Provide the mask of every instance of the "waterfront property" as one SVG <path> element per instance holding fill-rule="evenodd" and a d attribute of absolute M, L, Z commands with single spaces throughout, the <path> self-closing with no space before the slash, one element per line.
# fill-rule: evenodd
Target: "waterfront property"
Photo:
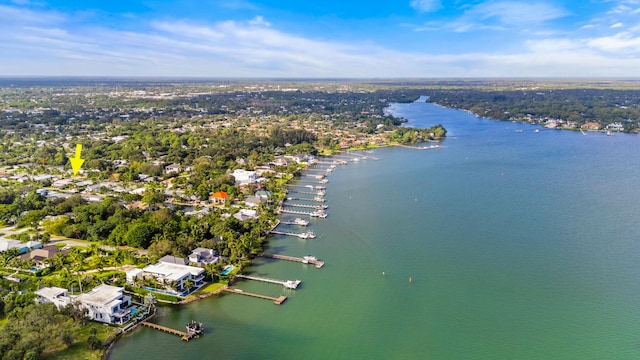
<path fill-rule="evenodd" d="M 181 293 L 187 290 L 185 283 L 187 280 L 191 281 L 194 287 L 201 287 L 204 283 L 205 270 L 203 268 L 186 265 L 186 260 L 182 259 L 184 262 L 180 263 L 173 257 L 169 258 L 165 256 L 159 260 L 156 264 L 146 266 L 143 270 L 146 274 L 153 276 L 161 284 L 163 284 L 166 290 L 175 290 Z"/>
<path fill-rule="evenodd" d="M 46 287 L 36 291 L 36 302 L 41 303 L 54 303 L 58 308 L 62 308 L 70 304 L 78 304 L 88 311 L 87 315 L 90 319 L 101 322 L 111 324 L 123 324 L 129 320 L 131 313 L 130 309 L 131 303 L 131 298 L 124 294 L 124 288 L 101 284 L 89 292 L 81 295 L 75 296 L 68 295 L 68 290 L 63 288 L 53 287 Z"/>

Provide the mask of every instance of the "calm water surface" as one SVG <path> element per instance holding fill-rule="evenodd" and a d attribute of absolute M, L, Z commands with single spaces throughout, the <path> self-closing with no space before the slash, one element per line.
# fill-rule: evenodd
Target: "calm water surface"
<path fill-rule="evenodd" d="M 124 337 L 116 346 L 110 359 L 272 359 L 627 359 L 640 359 L 640 233 L 639 218 L 640 138 L 635 135 L 587 133 L 541 129 L 537 134 L 534 126 L 481 119 L 467 113 L 418 102 L 392 105 L 390 111 L 409 120 L 409 126 L 426 127 L 441 123 L 450 131 L 442 149 L 421 151 L 400 148 L 380 149 L 366 155 L 379 157 L 340 167 L 330 174 L 327 192 L 328 218 L 312 220 L 311 228 L 319 235 L 314 241 L 278 236 L 272 238 L 266 251 L 297 256 L 313 253 L 328 264 L 322 269 L 284 261 L 258 259 L 251 272 L 274 278 L 304 280 L 300 290 L 286 290 L 277 285 L 240 281 L 238 288 L 272 296 L 289 295 L 286 305 L 276 306 L 268 301 L 230 294 L 178 308 L 162 307 L 155 322 L 180 329 L 193 318 L 204 323 L 208 331 L 203 337 L 185 344 L 178 337 L 144 328 Z"/>

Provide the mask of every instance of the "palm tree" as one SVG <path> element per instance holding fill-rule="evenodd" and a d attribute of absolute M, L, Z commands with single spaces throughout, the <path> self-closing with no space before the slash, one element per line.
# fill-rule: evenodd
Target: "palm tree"
<path fill-rule="evenodd" d="M 207 263 L 209 264 L 205 264 L 205 273 L 211 277 L 211 281 L 212 283 L 215 282 L 215 278 L 217 277 L 218 271 L 215 264 Z"/>
<path fill-rule="evenodd" d="M 192 280 L 187 278 L 183 283 L 183 284 L 187 291 L 190 291 L 194 284 Z"/>

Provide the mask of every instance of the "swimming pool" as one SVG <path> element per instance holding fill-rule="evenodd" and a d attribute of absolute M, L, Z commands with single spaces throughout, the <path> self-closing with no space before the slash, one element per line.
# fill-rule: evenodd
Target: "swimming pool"
<path fill-rule="evenodd" d="M 219 274 L 224 275 L 228 275 L 235 267 L 232 265 L 228 265 L 224 267 L 222 272 Z"/>

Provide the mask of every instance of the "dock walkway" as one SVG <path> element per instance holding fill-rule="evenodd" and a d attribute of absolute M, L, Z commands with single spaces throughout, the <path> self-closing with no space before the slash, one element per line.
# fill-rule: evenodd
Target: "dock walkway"
<path fill-rule="evenodd" d="M 262 254 L 258 254 L 258 256 L 269 258 L 284 260 L 298 262 L 308 264 L 306 263 L 315 265 L 316 268 L 321 268 L 325 265 L 324 261 L 308 259 L 303 258 L 284 255 L 278 254 L 268 254 L 260 253 Z"/>
<path fill-rule="evenodd" d="M 278 297 L 273 297 L 254 293 L 248 292 L 238 289 L 231 289 L 227 288 L 223 290 L 223 291 L 257 298 L 265 299 L 273 301 L 274 304 L 279 305 L 283 304 L 287 299 L 287 296 L 282 295 Z"/>
<path fill-rule="evenodd" d="M 157 324 L 144 321 L 145 322 L 141 322 L 141 325 L 145 326 L 159 330 L 176 335 L 180 336 L 184 341 L 188 341 L 190 340 L 198 334 L 193 333 L 189 333 L 181 331 L 160 325 Z"/>
<path fill-rule="evenodd" d="M 297 289 L 298 285 L 302 282 L 299 280 L 286 280 L 286 281 L 267 278 L 254 276 L 244 275 L 239 274 L 234 277 L 241 278 L 251 280 L 266 282 L 270 283 L 279 284 L 291 289 Z"/>

